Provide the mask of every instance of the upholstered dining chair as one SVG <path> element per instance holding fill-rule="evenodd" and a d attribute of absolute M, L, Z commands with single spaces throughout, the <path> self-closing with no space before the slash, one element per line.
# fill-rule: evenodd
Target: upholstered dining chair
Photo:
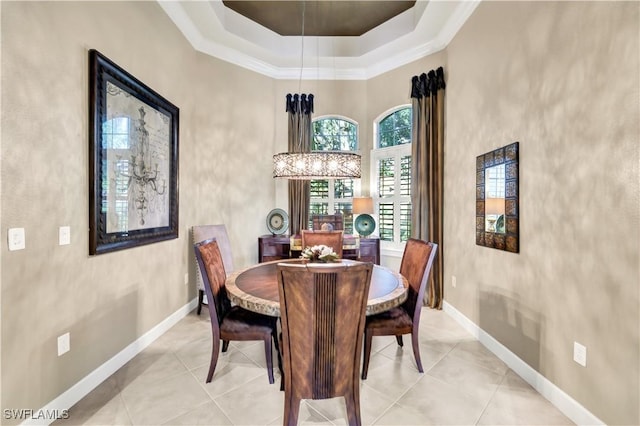
<path fill-rule="evenodd" d="M 333 248 L 334 252 L 338 255 L 338 258 L 342 258 L 343 244 L 343 230 L 323 231 L 301 230 L 301 244 L 303 249 L 307 247 L 318 245 L 324 245 Z"/>
<path fill-rule="evenodd" d="M 233 263 L 232 249 L 225 224 L 216 224 L 214 225 L 197 225 L 192 227 L 192 231 L 193 243 L 197 243 L 212 238 L 216 238 L 222 257 L 223 262 L 226 273 L 230 274 L 235 271 Z M 204 300 L 205 290 L 201 273 L 196 264 L 196 283 L 198 290 L 198 301 L 197 314 L 200 315 Z"/>
<path fill-rule="evenodd" d="M 207 306 L 210 314 L 213 344 L 209 370 L 206 382 L 211 382 L 216 366 L 220 349 L 220 340 L 223 341 L 222 351 L 226 352 L 230 340 L 241 341 L 264 340 L 265 353 L 269 383 L 274 383 L 272 353 L 272 338 L 278 352 L 277 331 L 277 318 L 255 313 L 236 306 L 232 307 L 227 295 L 225 287 L 226 276 L 221 254 L 216 238 L 194 244 L 194 249 L 198 265 L 202 275 L 208 302 Z"/>
<path fill-rule="evenodd" d="M 359 374 L 365 314 L 373 266 L 370 262 L 348 264 L 278 264 L 277 268 L 282 334 L 282 362 L 285 397 L 283 425 L 296 425 L 301 399 L 324 399 L 343 396 L 345 400 L 349 425 L 360 425 Z"/>
<path fill-rule="evenodd" d="M 419 372 L 423 372 L 419 348 L 419 324 L 423 298 L 430 273 L 438 248 L 437 244 L 416 239 L 409 239 L 406 244 L 401 262 L 400 273 L 409 281 L 408 295 L 407 300 L 400 306 L 385 312 L 367 317 L 364 335 L 364 358 L 361 378 L 366 380 L 373 336 L 395 336 L 399 345 L 403 346 L 402 335 L 411 333 L 412 344 L 415 361 Z"/>

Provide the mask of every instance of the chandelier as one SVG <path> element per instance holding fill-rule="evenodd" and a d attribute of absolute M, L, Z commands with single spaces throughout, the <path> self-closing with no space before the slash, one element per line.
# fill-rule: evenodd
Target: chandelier
<path fill-rule="evenodd" d="M 361 178 L 361 155 L 352 152 L 330 151 L 316 151 L 297 153 L 290 152 L 278 153 L 273 156 L 274 169 L 273 174 L 274 178 L 279 177 L 297 180 L 324 179 L 334 178 L 338 179 L 351 178 Z"/>
<path fill-rule="evenodd" d="M 309 152 L 284 152 L 273 155 L 273 178 L 286 178 L 292 180 L 333 179 L 361 178 L 361 156 L 355 152 L 337 151 L 313 151 Z M 302 79 L 302 73 L 304 66 L 304 30 L 306 1 L 302 1 L 301 65 L 299 87 Z M 302 140 L 302 132 L 299 139 Z"/>

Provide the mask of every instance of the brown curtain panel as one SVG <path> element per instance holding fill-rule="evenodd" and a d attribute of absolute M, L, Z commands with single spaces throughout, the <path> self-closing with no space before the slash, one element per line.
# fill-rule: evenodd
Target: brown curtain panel
<path fill-rule="evenodd" d="M 299 94 L 288 94 L 286 97 L 286 110 L 288 113 L 288 148 L 289 152 L 311 152 L 311 130 L 314 95 Z M 288 187 L 289 211 L 290 231 L 292 236 L 300 234 L 302 229 L 308 229 L 310 194 L 310 182 L 307 180 L 289 180 Z"/>
<path fill-rule="evenodd" d="M 436 242 L 439 246 L 439 251 L 434 263 L 429 283 L 429 290 L 424 302 L 427 306 L 442 310 L 443 290 L 443 255 L 445 251 L 443 243 L 443 198 L 444 154 L 444 98 L 445 90 L 444 71 L 441 67 L 412 78 L 411 94 L 413 115 L 412 142 L 412 236 L 422 240 Z"/>

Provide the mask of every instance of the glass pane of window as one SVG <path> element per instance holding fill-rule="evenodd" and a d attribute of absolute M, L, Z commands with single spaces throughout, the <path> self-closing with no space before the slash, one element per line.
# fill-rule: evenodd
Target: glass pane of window
<path fill-rule="evenodd" d="M 335 179 L 334 182 L 334 197 L 338 199 L 351 198 L 354 196 L 353 190 L 354 184 L 354 179 Z"/>
<path fill-rule="evenodd" d="M 403 242 L 408 240 L 411 236 L 411 213 L 412 209 L 411 207 L 411 203 L 400 203 L 400 241 Z"/>
<path fill-rule="evenodd" d="M 357 128 L 356 124 L 346 120 L 337 118 L 326 118 L 317 120 L 313 122 L 313 133 L 312 150 L 319 151 L 335 150 L 336 151 L 355 151 L 357 148 Z"/>
<path fill-rule="evenodd" d="M 387 158 L 385 159 L 381 159 L 378 163 L 378 197 L 388 197 L 394 195 L 395 174 L 394 163 L 394 158 Z"/>
<path fill-rule="evenodd" d="M 394 223 L 394 213 L 393 203 L 379 203 L 379 231 L 380 239 L 384 241 L 393 241 L 394 237 L 393 225 Z"/>
<path fill-rule="evenodd" d="M 401 173 L 400 178 L 401 186 L 400 191 L 400 195 L 405 196 L 411 196 L 411 156 L 405 156 L 401 158 L 400 167 L 401 168 L 400 173 Z"/>
<path fill-rule="evenodd" d="M 315 199 L 325 199 L 329 197 L 329 180 L 310 180 L 310 198 Z"/>
<path fill-rule="evenodd" d="M 334 204 L 334 209 L 335 213 L 342 213 L 343 216 L 344 234 L 353 234 L 353 223 L 352 202 L 338 202 Z"/>
<path fill-rule="evenodd" d="M 313 229 L 313 223 L 312 219 L 313 215 L 324 215 L 328 214 L 328 206 L 329 206 L 327 202 L 319 202 L 312 200 L 310 203 L 309 220 L 308 225 L 308 229 Z"/>
<path fill-rule="evenodd" d="M 384 148 L 409 143 L 411 142 L 412 132 L 412 109 L 409 107 L 395 111 L 384 118 L 378 123 L 378 148 Z"/>

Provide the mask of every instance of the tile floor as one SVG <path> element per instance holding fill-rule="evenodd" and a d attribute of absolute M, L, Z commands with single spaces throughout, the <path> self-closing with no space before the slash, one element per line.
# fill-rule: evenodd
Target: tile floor
<path fill-rule="evenodd" d="M 191 313 L 70 409 L 70 418 L 57 421 L 55 425 L 79 424 L 128 425 L 282 425 L 283 393 L 279 391 L 279 375 L 276 368 L 276 384 L 268 384 L 262 342 L 232 342 L 227 353 L 221 354 L 213 381 L 205 384 L 211 349 L 211 334 L 207 311 L 199 316 Z M 363 425 L 563 425 L 574 424 L 462 328 L 444 312 L 424 308 L 421 320 L 421 352 L 425 374 L 417 371 L 407 335 L 404 348 L 398 347 L 393 337 L 374 337 L 368 380 L 361 382 L 361 406 Z M 346 424 L 346 412 L 343 398 L 319 401 L 303 401 L 300 411 L 300 424 L 329 425 Z"/>

